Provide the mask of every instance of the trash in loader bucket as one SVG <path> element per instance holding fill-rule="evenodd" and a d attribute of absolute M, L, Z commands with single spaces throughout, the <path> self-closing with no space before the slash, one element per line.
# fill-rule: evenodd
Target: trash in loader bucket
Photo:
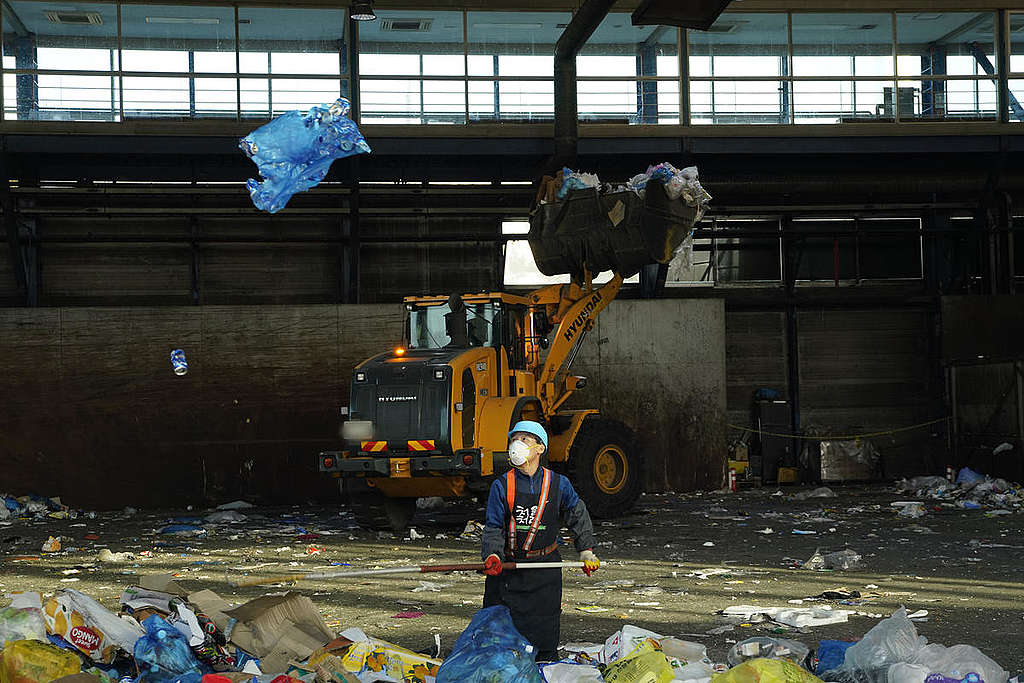
<path fill-rule="evenodd" d="M 703 206 L 696 203 L 689 205 L 681 199 L 670 199 L 661 178 L 651 178 L 642 197 L 631 189 L 602 193 L 598 187 L 569 190 L 564 200 L 538 204 L 531 215 L 528 239 L 537 266 L 541 273 L 550 276 L 567 273 L 579 282 L 583 280 L 585 270 L 592 274 L 610 270 L 625 278 L 637 274 L 643 266 L 653 263 L 668 263 L 703 214 Z"/>

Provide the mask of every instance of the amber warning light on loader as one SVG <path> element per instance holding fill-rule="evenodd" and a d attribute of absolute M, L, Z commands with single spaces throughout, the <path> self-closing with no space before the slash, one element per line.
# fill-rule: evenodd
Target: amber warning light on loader
<path fill-rule="evenodd" d="M 394 354 L 397 356 L 404 356 L 406 352 L 406 349 L 402 347 L 396 347 L 394 350 Z"/>

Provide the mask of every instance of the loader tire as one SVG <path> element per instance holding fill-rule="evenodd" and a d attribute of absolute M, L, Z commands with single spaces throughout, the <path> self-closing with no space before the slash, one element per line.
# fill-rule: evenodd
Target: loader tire
<path fill-rule="evenodd" d="M 591 515 L 596 518 L 613 518 L 625 514 L 635 503 L 642 491 L 644 476 L 644 465 L 642 457 L 635 448 L 632 431 L 622 423 L 602 418 L 589 418 L 584 423 L 571 448 L 569 462 L 570 480 L 585 502 Z"/>
<path fill-rule="evenodd" d="M 385 514 L 391 531 L 398 534 L 404 534 L 409 527 L 417 508 L 416 506 L 417 498 L 385 498 L 384 503 Z"/>
<path fill-rule="evenodd" d="M 377 492 L 367 491 L 347 495 L 347 501 L 359 526 L 370 531 L 381 531 L 388 530 L 401 535 L 408 529 L 416 510 L 416 498 L 389 498 Z"/>

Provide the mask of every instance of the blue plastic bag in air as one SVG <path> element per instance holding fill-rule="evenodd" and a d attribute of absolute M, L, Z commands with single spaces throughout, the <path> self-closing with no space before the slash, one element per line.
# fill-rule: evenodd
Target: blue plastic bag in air
<path fill-rule="evenodd" d="M 354 122 L 348 117 L 350 106 L 347 99 L 339 98 L 334 104 L 315 106 L 305 113 L 295 110 L 284 113 L 241 139 L 239 145 L 243 152 L 255 162 L 264 181 L 248 180 L 247 185 L 254 205 L 264 211 L 275 213 L 284 207 L 293 194 L 310 189 L 323 180 L 334 160 L 362 153 L 370 153 L 370 148 Z"/>
<path fill-rule="evenodd" d="M 477 612 L 456 642 L 451 655 L 445 659 L 437 674 L 436 683 L 542 683 L 543 679 L 535 662 L 536 650 L 517 630 L 512 622 L 508 608 L 500 605 L 485 608 Z"/>
<path fill-rule="evenodd" d="M 159 616 L 154 615 L 144 620 L 142 624 L 146 630 L 146 634 L 137 640 L 133 649 L 134 658 L 139 670 L 139 676 L 135 679 L 135 683 L 170 683 L 184 679 L 194 679 L 196 674 L 201 677 L 203 672 L 200 664 L 191 650 L 186 637 L 173 626 Z"/>

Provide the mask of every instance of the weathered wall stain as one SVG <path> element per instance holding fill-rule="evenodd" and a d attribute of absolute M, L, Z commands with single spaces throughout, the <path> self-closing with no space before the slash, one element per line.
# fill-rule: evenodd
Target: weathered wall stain
<path fill-rule="evenodd" d="M 587 376 L 592 383 L 572 399 L 580 407 L 596 404 L 605 415 L 624 422 L 635 431 L 637 445 L 646 458 L 646 487 L 647 491 L 716 489 L 722 485 L 726 460 L 725 312 L 722 300 L 667 300 L 617 300 L 603 312 L 585 341 L 573 373 Z"/>

